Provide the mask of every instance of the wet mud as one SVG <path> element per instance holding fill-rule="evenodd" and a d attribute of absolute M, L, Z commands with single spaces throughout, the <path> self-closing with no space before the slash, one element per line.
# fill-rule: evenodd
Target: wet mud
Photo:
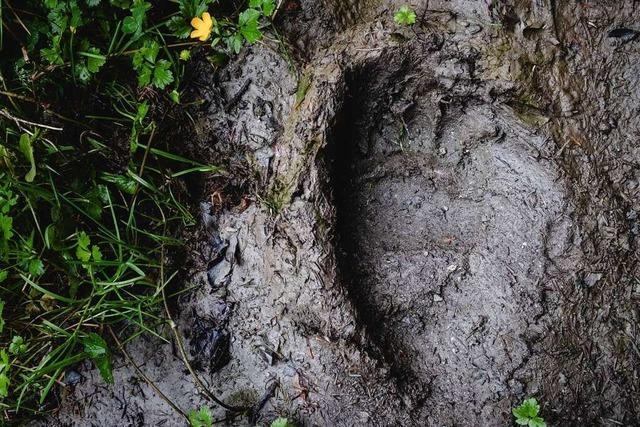
<path fill-rule="evenodd" d="M 366 76 L 382 76 L 391 61 L 383 60 L 367 66 L 354 77 L 359 84 L 347 106 L 344 127 L 337 130 L 334 172 L 340 239 L 344 252 L 340 264 L 353 300 L 358 302 L 361 315 L 410 395 L 429 409 L 423 414 L 436 425 L 454 412 L 461 412 L 469 423 L 508 417 L 511 405 L 509 397 L 524 391 L 522 385 L 512 379 L 515 371 L 528 362 L 535 336 L 536 322 L 544 313 L 543 291 L 552 279 L 547 273 L 550 257 L 561 256 L 572 227 L 570 202 L 556 166 L 548 159 L 550 151 L 545 139 L 522 127 L 510 112 L 473 100 L 473 96 L 443 98 L 448 93 L 432 80 L 432 70 L 406 70 L 417 77 L 401 83 L 402 91 L 388 101 L 389 92 L 366 93 L 371 87 L 393 87 L 395 75 L 382 82 L 369 82 Z M 391 107 L 372 117 L 372 103 Z M 383 96 L 374 101 L 369 96 Z"/>
<path fill-rule="evenodd" d="M 364 425 L 503 426 L 512 424 L 511 408 L 529 396 L 537 396 L 549 425 L 636 425 L 640 415 L 640 278 L 638 238 L 640 231 L 640 39 L 640 5 L 636 2 L 517 1 L 458 1 L 414 3 L 420 22 L 412 28 L 398 28 L 391 19 L 398 2 L 286 2 L 277 19 L 290 41 L 289 56 L 270 45 L 254 46 L 214 75 L 202 64 L 194 69 L 194 92 L 208 100 L 195 114 L 186 149 L 212 162 L 226 162 L 227 178 L 212 177 L 194 186 L 201 199 L 201 225 L 186 237 L 191 255 L 185 269 L 187 291 L 175 301 L 175 316 L 194 366 L 212 391 L 231 404 L 255 407 L 252 417 L 234 417 L 219 407 L 214 414 L 229 425 L 267 424 L 279 415 L 303 425 Z M 104 386 L 89 365 L 80 368 L 81 381 L 62 390 L 64 406 L 48 425 L 185 425 L 123 358 L 116 365 L 114 387 Z M 168 339 L 141 338 L 126 347 L 140 368 L 179 407 L 187 410 L 211 403 L 196 389 L 167 330 L 159 332 Z"/>

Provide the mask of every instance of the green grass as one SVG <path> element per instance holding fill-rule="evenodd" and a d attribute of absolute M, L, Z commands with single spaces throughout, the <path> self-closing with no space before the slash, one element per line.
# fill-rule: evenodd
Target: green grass
<path fill-rule="evenodd" d="M 112 383 L 110 330 L 119 330 L 119 339 L 125 342 L 145 332 L 166 340 L 157 328 L 167 322 L 163 310 L 166 289 L 176 278 L 179 270 L 168 261 L 181 253 L 181 230 L 194 224 L 183 178 L 194 173 L 221 173 L 220 168 L 186 159 L 157 135 L 168 108 L 180 108 L 185 66 L 193 49 L 215 50 L 217 55 L 228 56 L 259 40 L 265 18 L 275 12 L 273 0 L 251 0 L 243 8 L 215 17 L 206 43 L 189 39 L 191 19 L 222 6 L 211 0 L 179 0 L 154 3 L 137 0 L 28 0 L 0 4 L 0 48 L 0 413 L 10 422 L 44 413 L 56 406 L 51 390 L 64 382 L 65 370 L 81 361 L 91 359 L 107 383 Z"/>

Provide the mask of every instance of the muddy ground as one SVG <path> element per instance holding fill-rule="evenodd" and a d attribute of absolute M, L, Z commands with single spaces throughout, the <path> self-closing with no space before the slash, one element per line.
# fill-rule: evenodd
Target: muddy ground
<path fill-rule="evenodd" d="M 640 241 L 640 3 L 632 1 L 413 1 L 419 22 L 411 29 L 395 26 L 392 15 L 402 2 L 304 0 L 283 2 L 276 21 L 289 47 L 285 49 L 270 41 L 252 47 L 214 74 L 204 59 L 192 69 L 192 97 L 208 101 L 192 114 L 196 125 L 170 136 L 190 154 L 228 168 L 229 176 L 194 184 L 202 208 L 200 230 L 185 237 L 191 249 L 184 286 L 193 286 L 175 302 L 175 317 L 193 363 L 212 391 L 230 404 L 258 407 L 252 417 L 233 417 L 199 393 L 173 345 L 143 337 L 126 348 L 146 375 L 183 411 L 210 403 L 223 423 L 266 425 L 277 416 L 287 416 L 300 425 L 351 425 L 510 426 L 511 408 L 529 396 L 538 397 L 549 425 L 637 426 L 640 418 Z M 47 425 L 185 425 L 185 421 L 148 386 L 125 359 L 117 360 L 114 387 L 106 387 L 89 365 L 82 367 L 80 382 L 61 391 L 65 404 Z"/>

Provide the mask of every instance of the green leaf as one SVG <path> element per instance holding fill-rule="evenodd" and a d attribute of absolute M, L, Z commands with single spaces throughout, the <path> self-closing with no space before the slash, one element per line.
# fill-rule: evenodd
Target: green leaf
<path fill-rule="evenodd" d="M 87 57 L 87 69 L 92 73 L 98 72 L 101 67 L 106 63 L 106 57 L 101 55 L 99 49 L 95 47 L 92 47 L 87 50 L 92 55 Z"/>
<path fill-rule="evenodd" d="M 109 384 L 114 384 L 113 371 L 110 357 L 107 355 L 105 356 L 94 359 L 94 360 L 104 381 Z"/>
<path fill-rule="evenodd" d="M 529 427 L 547 427 L 547 425 L 545 421 L 540 417 L 533 417 L 529 422 Z"/>
<path fill-rule="evenodd" d="M 44 237 L 45 242 L 45 246 L 48 250 L 49 249 L 53 248 L 55 243 L 57 240 L 56 229 L 54 224 L 49 224 L 45 230 Z"/>
<path fill-rule="evenodd" d="M 111 362 L 107 344 L 102 337 L 95 333 L 91 333 L 82 340 L 84 346 L 84 350 L 88 357 L 94 360 L 104 381 L 110 384 L 114 382 Z"/>
<path fill-rule="evenodd" d="M 0 349 L 0 372 L 7 372 L 10 366 L 9 361 L 9 357 L 7 353 L 4 350 Z"/>
<path fill-rule="evenodd" d="M 172 72 L 168 69 L 171 67 L 171 63 L 166 60 L 159 60 L 156 64 L 153 74 L 153 85 L 160 89 L 164 89 L 168 85 L 173 82 L 174 78 Z"/>
<path fill-rule="evenodd" d="M 207 11 L 208 4 L 212 3 L 216 0 L 179 0 L 179 7 L 180 11 L 185 18 L 190 19 L 196 16 L 201 16 L 203 12 Z"/>
<path fill-rule="evenodd" d="M 191 54 L 190 50 L 184 49 L 185 50 L 181 50 L 179 54 L 179 59 L 183 61 L 188 61 L 190 58 Z"/>
<path fill-rule="evenodd" d="M 9 361 L 9 357 L 5 350 L 0 350 L 0 398 L 8 397 L 8 388 L 10 383 L 9 380 L 8 375 L 10 367 Z"/>
<path fill-rule="evenodd" d="M 138 185 L 136 181 L 128 176 L 122 175 L 117 175 L 104 173 L 102 176 L 102 179 L 108 182 L 115 184 L 117 188 L 126 193 L 131 195 L 135 194 Z"/>
<path fill-rule="evenodd" d="M 295 424 L 291 423 L 287 418 L 281 417 L 275 420 L 271 423 L 270 427 L 296 427 Z"/>
<path fill-rule="evenodd" d="M 69 27 L 73 33 L 75 30 L 84 24 L 82 17 L 82 12 L 75 0 L 69 0 L 68 4 L 71 14 L 69 21 Z"/>
<path fill-rule="evenodd" d="M 78 245 L 86 249 L 89 246 L 90 242 L 90 237 L 83 231 L 82 231 L 78 233 L 77 240 Z"/>
<path fill-rule="evenodd" d="M 143 87 L 148 85 L 150 84 L 153 71 L 151 67 L 145 64 L 143 67 L 138 70 L 138 83 L 139 87 Z"/>
<path fill-rule="evenodd" d="M 25 181 L 29 182 L 33 182 L 36 175 L 36 168 L 32 144 L 32 138 L 27 134 L 22 134 L 19 141 L 19 148 L 21 152 L 30 163 L 31 167 L 25 176 Z"/>
<path fill-rule="evenodd" d="M 98 6 L 99 5 L 101 0 L 86 0 L 86 2 L 87 6 L 92 7 Z"/>
<path fill-rule="evenodd" d="M 8 214 L 12 207 L 16 205 L 18 200 L 18 196 L 16 195 L 14 196 L 11 190 L 7 189 L 0 193 L 0 213 L 4 214 Z"/>
<path fill-rule="evenodd" d="M 139 37 L 142 33 L 142 29 L 144 22 L 146 18 L 146 14 L 147 10 L 151 8 L 151 4 L 147 2 L 140 0 L 134 0 L 133 4 L 130 9 L 131 13 L 131 16 L 127 16 L 123 21 L 122 29 L 124 33 L 129 34 L 134 34 L 134 37 Z"/>
<path fill-rule="evenodd" d="M 263 14 L 268 17 L 270 17 L 274 12 L 276 8 L 276 4 L 274 0 L 263 0 L 262 5 Z"/>
<path fill-rule="evenodd" d="M 180 93 L 176 90 L 175 89 L 169 93 L 169 97 L 174 103 L 179 104 L 180 102 Z"/>
<path fill-rule="evenodd" d="M 213 415 L 211 409 L 205 406 L 202 406 L 199 411 L 191 410 L 188 415 L 189 420 L 191 427 L 212 427 L 213 423 Z"/>
<path fill-rule="evenodd" d="M 250 8 L 258 9 L 262 9 L 263 14 L 268 17 L 272 15 L 275 10 L 276 5 L 274 0 L 250 0 L 249 5 Z"/>
<path fill-rule="evenodd" d="M 43 262 L 41 260 L 37 259 L 33 259 L 29 261 L 28 270 L 31 275 L 37 277 L 41 276 L 44 272 L 45 271 Z"/>
<path fill-rule="evenodd" d="M 247 9 L 239 15 L 238 21 L 239 25 L 239 31 L 246 41 L 250 43 L 254 43 L 261 38 L 262 34 L 258 28 L 258 20 L 261 14 L 258 10 L 254 9 Z"/>
<path fill-rule="evenodd" d="M 411 25 L 415 24 L 416 20 L 416 14 L 412 9 L 405 5 L 400 8 L 394 15 L 394 20 L 397 24 L 402 25 Z"/>
<path fill-rule="evenodd" d="M 12 232 L 13 226 L 13 218 L 0 213 L 0 230 L 2 233 L 3 241 L 7 241 L 11 239 L 15 233 Z"/>
<path fill-rule="evenodd" d="M 240 33 L 248 43 L 252 44 L 259 40 L 262 36 L 262 34 L 258 28 L 256 23 L 254 26 L 252 23 L 247 25 L 240 28 Z"/>
<path fill-rule="evenodd" d="M 8 388 L 10 383 L 9 380 L 8 375 L 3 372 L 1 373 L 0 374 L 0 398 L 4 398 L 8 396 Z"/>
<path fill-rule="evenodd" d="M 5 323 L 3 316 L 3 312 L 5 303 L 1 298 L 0 300 L 0 333 L 1 335 L 4 329 Z"/>
<path fill-rule="evenodd" d="M 39 51 L 41 55 L 49 64 L 54 65 L 61 65 L 65 63 L 61 55 L 60 47 L 53 47 L 51 48 L 44 48 Z"/>
<path fill-rule="evenodd" d="M 188 38 L 190 34 L 192 29 L 185 19 L 180 16 L 174 16 L 166 23 L 167 27 L 176 37 L 184 39 L 184 38 Z M 195 16 L 201 16 L 199 15 L 192 15 Z"/>
<path fill-rule="evenodd" d="M 130 10 L 134 19 L 142 25 L 143 22 L 146 17 L 146 12 L 152 7 L 151 3 L 141 0 L 134 0 Z"/>
<path fill-rule="evenodd" d="M 145 118 L 148 113 L 149 109 L 149 104 L 145 101 L 143 102 L 138 104 L 137 109 L 137 110 L 134 122 L 140 125 L 142 125 Z"/>
<path fill-rule="evenodd" d="M 156 62 L 156 59 L 160 49 L 160 44 L 154 40 L 146 40 L 143 46 L 140 50 L 140 52 L 145 60 L 146 60 L 152 64 Z"/>
<path fill-rule="evenodd" d="M 13 337 L 11 342 L 9 346 L 9 352 L 12 354 L 16 355 L 20 355 L 25 353 L 27 348 L 22 337 L 18 335 L 17 335 Z"/>
<path fill-rule="evenodd" d="M 118 7 L 122 9 L 129 9 L 129 8 L 131 4 L 130 0 L 110 0 L 110 4 L 116 7 Z"/>
<path fill-rule="evenodd" d="M 228 38 L 227 39 L 227 46 L 230 51 L 232 51 L 237 54 L 239 53 L 241 49 L 243 44 L 243 40 L 244 40 L 242 35 L 238 33 Z"/>
<path fill-rule="evenodd" d="M 535 398 L 529 398 L 524 401 L 521 405 L 513 410 L 514 415 L 518 417 L 525 417 L 529 418 L 537 416 L 539 411 L 540 407 Z"/>
<path fill-rule="evenodd" d="M 83 338 L 82 341 L 84 348 L 85 353 L 92 359 L 98 358 L 108 354 L 108 348 L 107 344 L 101 336 L 95 333 L 89 333 L 87 337 Z"/>
<path fill-rule="evenodd" d="M 102 261 L 102 254 L 99 247 L 96 245 L 94 245 L 92 246 L 91 255 L 94 261 L 98 262 Z"/>
<path fill-rule="evenodd" d="M 529 398 L 524 400 L 522 404 L 517 407 L 512 409 L 512 413 L 516 418 L 516 424 L 532 427 L 546 427 L 546 424 L 542 418 L 538 416 L 540 410 L 540 406 L 535 398 Z"/>
<path fill-rule="evenodd" d="M 52 9 L 47 16 L 49 22 L 53 33 L 58 35 L 63 33 L 67 29 L 68 23 L 68 17 L 66 13 L 64 4 L 57 4 Z"/>
<path fill-rule="evenodd" d="M 127 34 L 131 34 L 136 32 L 138 28 L 138 24 L 134 17 L 132 16 L 128 16 L 123 19 L 122 31 Z"/>
<path fill-rule="evenodd" d="M 244 26 L 248 24 L 257 24 L 260 17 L 260 12 L 255 9 L 247 9 L 239 15 L 238 22 L 240 26 Z"/>
<path fill-rule="evenodd" d="M 88 262 L 91 258 L 91 253 L 89 249 L 90 242 L 90 238 L 83 230 L 77 234 L 77 238 L 76 257 L 80 260 L 84 262 Z"/>

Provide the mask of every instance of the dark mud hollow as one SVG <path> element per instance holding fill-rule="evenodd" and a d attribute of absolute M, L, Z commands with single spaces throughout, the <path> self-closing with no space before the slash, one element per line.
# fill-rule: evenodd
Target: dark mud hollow
<path fill-rule="evenodd" d="M 386 85 L 392 78 L 400 75 L 407 64 L 399 65 L 400 69 L 387 69 L 390 75 L 382 76 L 374 76 L 381 69 L 377 60 L 348 71 L 345 76 L 346 86 L 342 108 L 338 115 L 326 149 L 327 163 L 330 174 L 329 189 L 333 194 L 336 207 L 336 240 L 338 268 L 350 299 L 353 303 L 360 321 L 363 323 L 373 341 L 368 350 L 389 364 L 392 376 L 403 386 L 416 379 L 410 370 L 410 364 L 402 361 L 403 350 L 400 342 L 394 341 L 386 332 L 384 307 L 379 307 L 371 297 L 371 286 L 361 272 L 362 262 L 358 257 L 360 241 L 353 231 L 362 228 L 360 221 L 364 219 L 358 215 L 359 206 L 356 198 L 361 197 L 361 189 L 355 187 L 354 183 L 360 179 L 363 172 L 358 166 L 368 151 L 367 140 L 371 133 L 379 131 L 377 121 L 384 112 L 384 106 L 380 105 L 379 93 L 375 93 L 375 85 Z"/>
<path fill-rule="evenodd" d="M 348 73 L 346 97 L 328 148 L 337 214 L 339 268 L 355 308 L 406 397 L 404 402 L 414 409 L 429 407 L 427 419 L 437 422 L 457 422 L 450 414 L 454 410 L 476 415 L 477 420 L 508 417 L 513 396 L 522 393 L 524 384 L 513 380 L 515 372 L 526 366 L 540 333 L 537 321 L 545 314 L 544 288 L 556 279 L 548 270 L 550 258 L 570 245 L 571 205 L 556 166 L 548 157 L 546 141 L 519 123 L 513 114 L 470 96 L 457 96 L 437 82 L 434 71 L 416 66 L 391 53 Z"/>

